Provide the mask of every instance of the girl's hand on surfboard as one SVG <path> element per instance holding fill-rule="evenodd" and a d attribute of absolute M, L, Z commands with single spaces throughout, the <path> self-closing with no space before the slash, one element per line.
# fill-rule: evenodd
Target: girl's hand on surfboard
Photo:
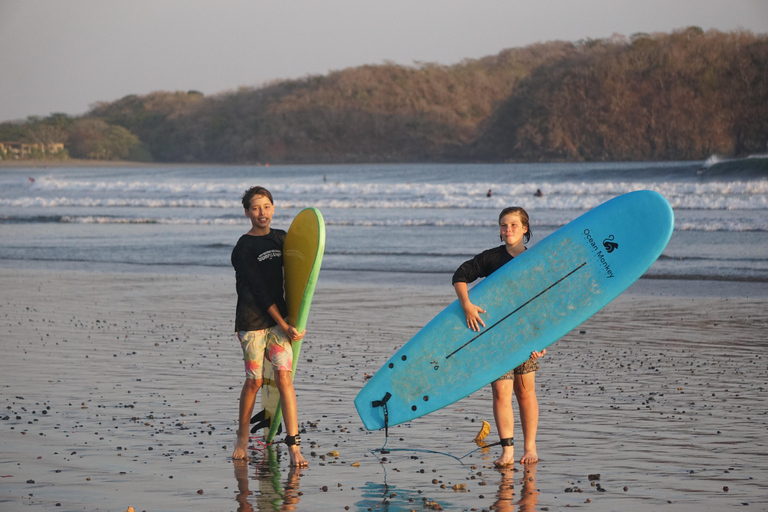
<path fill-rule="evenodd" d="M 486 313 L 486 311 L 478 306 L 477 306 L 469 302 L 466 306 L 462 305 L 467 320 L 467 324 L 469 328 L 476 332 L 480 330 L 478 324 L 480 324 L 484 329 L 485 325 L 482 319 L 479 315 L 481 313 Z"/>
<path fill-rule="evenodd" d="M 547 351 L 545 350 L 547 349 L 544 349 L 540 352 L 533 351 L 531 354 L 531 359 L 537 359 L 545 355 Z"/>

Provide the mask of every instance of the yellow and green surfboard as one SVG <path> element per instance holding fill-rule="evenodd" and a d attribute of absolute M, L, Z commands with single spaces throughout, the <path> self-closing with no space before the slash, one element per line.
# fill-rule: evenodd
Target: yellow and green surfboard
<path fill-rule="evenodd" d="M 283 248 L 284 281 L 289 324 L 294 326 L 300 331 L 305 329 L 312 299 L 320 270 L 325 244 L 325 224 L 321 213 L 317 208 L 311 207 L 303 210 L 295 217 L 287 233 Z M 251 424 L 256 423 L 251 432 L 264 428 L 266 443 L 272 442 L 281 425 L 282 415 L 278 390 L 275 383 L 272 365 L 265 361 L 264 368 L 264 381 L 261 392 L 262 411 L 253 417 Z M 303 341 L 292 342 L 293 354 L 292 374 L 295 375 Z"/>

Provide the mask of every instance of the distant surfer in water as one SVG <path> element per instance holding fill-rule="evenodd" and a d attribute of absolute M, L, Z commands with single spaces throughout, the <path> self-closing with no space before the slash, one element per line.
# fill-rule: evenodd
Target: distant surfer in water
<path fill-rule="evenodd" d="M 275 210 L 271 193 L 263 187 L 251 187 L 242 198 L 245 215 L 251 222 L 251 229 L 239 239 L 231 255 L 231 261 L 236 273 L 237 304 L 235 328 L 244 355 L 246 378 L 240 395 L 239 424 L 233 459 L 247 459 L 250 420 L 256 395 L 263 383 L 263 363 L 268 360 L 273 365 L 276 383 L 280 395 L 282 411 L 287 435 L 285 442 L 289 449 L 291 466 L 303 467 L 309 465 L 300 452 L 296 397 L 292 379 L 292 341 L 300 341 L 305 334 L 286 322 L 287 310 L 284 296 L 282 248 L 287 232 L 269 227 Z"/>
<path fill-rule="evenodd" d="M 498 466 L 506 466 L 514 463 L 514 417 L 512 403 L 513 392 L 518 402 L 524 439 L 524 456 L 519 460 L 522 464 L 537 462 L 536 439 L 539 411 L 535 388 L 535 373 L 539 368 L 537 359 L 547 354 L 545 349 L 540 352 L 533 352 L 528 360 L 492 383 L 494 417 L 503 451 L 501 456 L 494 462 Z M 454 288 L 465 313 L 468 327 L 474 331 L 486 326 L 479 314 L 487 312 L 469 300 L 467 284 L 479 278 L 488 276 L 526 250 L 525 243 L 529 241 L 532 234 L 527 213 L 522 207 L 508 207 L 501 211 L 499 217 L 500 237 L 504 245 L 484 251 L 461 265 L 454 274 L 452 280 Z"/>

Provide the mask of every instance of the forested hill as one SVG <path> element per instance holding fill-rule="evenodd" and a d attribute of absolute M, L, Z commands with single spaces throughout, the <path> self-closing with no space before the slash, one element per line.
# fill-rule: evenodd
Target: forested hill
<path fill-rule="evenodd" d="M 96 106 L 88 115 L 126 128 L 140 137 L 157 161 L 259 162 L 292 162 L 296 163 L 426 161 L 460 157 L 476 137 L 478 126 L 492 114 L 494 107 L 512 94 L 519 82 L 540 66 L 563 58 L 575 47 L 566 43 L 551 43 L 502 52 L 498 55 L 447 67 L 429 64 L 407 67 L 391 64 L 364 66 L 298 80 L 283 81 L 259 88 L 242 88 L 238 91 L 204 98 L 196 93 L 156 93 L 145 96 L 130 96 L 115 102 Z"/>
<path fill-rule="evenodd" d="M 608 40 L 545 43 L 503 51 L 497 55 L 449 66 L 422 64 L 411 67 L 388 64 L 360 67 L 206 97 L 197 92 L 159 92 L 97 105 L 82 118 L 56 119 L 72 156 L 130 158 L 129 152 L 163 162 L 337 163 L 348 162 L 660 160 L 704 159 L 713 154 L 736 156 L 765 151 L 768 140 L 768 36 L 742 32 L 703 31 L 694 27 L 668 34 L 616 36 Z M 117 134 L 124 139 L 122 149 L 102 151 Z M 33 135 L 48 119 L 27 122 L 27 131 Z M 102 146 L 93 146 L 93 138 L 100 139 Z"/>

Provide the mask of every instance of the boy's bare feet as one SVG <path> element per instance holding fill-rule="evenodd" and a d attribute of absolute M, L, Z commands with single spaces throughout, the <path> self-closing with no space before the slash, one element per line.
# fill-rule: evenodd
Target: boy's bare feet
<path fill-rule="evenodd" d="M 301 455 L 299 445 L 293 445 L 292 446 L 288 446 L 288 448 L 290 459 L 290 466 L 295 467 L 308 467 L 308 461 Z"/>
<path fill-rule="evenodd" d="M 493 462 L 496 467 L 501 467 L 513 465 L 515 461 L 514 458 L 514 446 L 504 446 L 503 448 L 502 455 Z"/>
<path fill-rule="evenodd" d="M 238 436 L 232 456 L 233 460 L 248 460 L 247 447 L 248 447 L 249 437 L 247 431 L 245 437 L 241 436 L 238 430 Z"/>

